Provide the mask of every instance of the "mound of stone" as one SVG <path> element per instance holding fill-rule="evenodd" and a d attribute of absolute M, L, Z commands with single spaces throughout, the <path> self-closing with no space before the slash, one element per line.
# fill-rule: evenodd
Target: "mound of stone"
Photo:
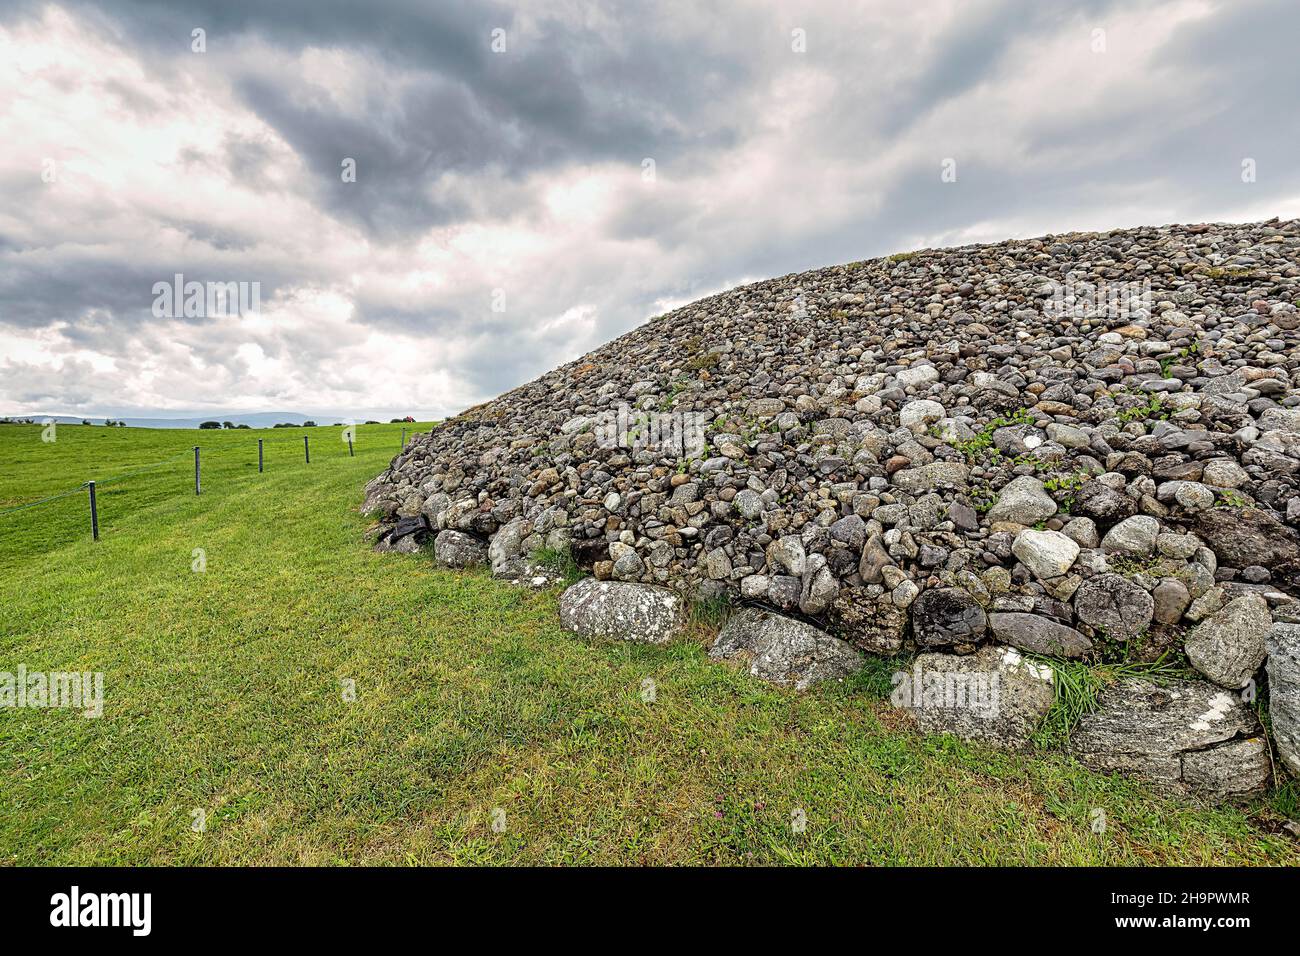
<path fill-rule="evenodd" d="M 417 436 L 367 488 L 365 508 L 380 515 L 380 547 L 412 551 L 431 536 L 435 554 L 449 564 L 487 562 L 498 576 L 527 582 L 536 552 L 565 550 L 601 583 L 663 587 L 688 599 L 720 597 L 798 618 L 865 652 L 979 655 L 987 645 L 1092 661 L 1110 653 L 1136 660 L 1183 654 L 1211 682 L 1235 692 L 1262 678 L 1265 619 L 1300 593 L 1300 221 L 1151 227 L 920 251 L 757 282 L 683 306 L 535 380 Z"/>

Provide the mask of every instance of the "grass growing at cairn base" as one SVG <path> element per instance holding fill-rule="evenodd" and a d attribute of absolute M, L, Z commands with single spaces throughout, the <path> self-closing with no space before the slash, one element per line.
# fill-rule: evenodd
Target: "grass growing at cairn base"
<path fill-rule="evenodd" d="M 1272 808 L 1208 809 L 1153 796 L 1132 782 L 1090 774 L 1064 756 L 1000 753 L 911 732 L 878 694 L 887 684 L 877 666 L 853 682 L 799 694 L 773 688 L 709 660 L 702 640 L 661 648 L 583 641 L 559 630 L 555 592 L 530 594 L 476 573 L 438 571 L 425 555 L 374 554 L 368 544 L 359 491 L 395 451 L 398 433 L 368 443 L 363 425 L 357 455 L 279 465 L 260 477 L 241 460 L 196 498 L 189 486 L 119 501 L 97 546 L 72 517 L 67 533 L 13 534 L 15 516 L 0 517 L 0 670 L 103 670 L 105 715 L 96 721 L 67 710 L 0 710 L 0 864 L 392 863 L 1297 864 L 1300 852 Z M 29 497 L 36 485 L 78 483 L 88 477 L 76 445 L 41 446 L 35 430 L 0 426 L 0 502 Z M 111 472 L 157 455 L 134 444 L 194 440 L 122 428 L 96 446 L 96 464 Z M 1091 809 L 1104 808 L 1108 829 L 1091 833 Z M 207 571 L 191 570 L 195 547 L 206 550 Z M 193 810 L 206 813 L 206 832 L 192 832 Z M 355 681 L 356 701 L 344 701 L 340 682 Z M 807 815 L 805 833 L 790 827 L 795 809 Z M 505 831 L 492 832 L 492 813 L 505 811 Z"/>

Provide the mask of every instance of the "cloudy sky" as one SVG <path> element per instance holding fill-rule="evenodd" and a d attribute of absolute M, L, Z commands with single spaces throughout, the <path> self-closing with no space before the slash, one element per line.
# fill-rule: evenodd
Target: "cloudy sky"
<path fill-rule="evenodd" d="M 1123 225 L 1300 216 L 1299 5 L 1292 0 L 1086 0 L 1069 5 L 1030 0 L 823 2 L 563 2 L 505 4 L 451 0 L 180 0 L 41 3 L 5 0 L 0 22 L 0 414 L 164 415 L 169 412 L 289 410 L 332 416 L 445 416 L 522 383 L 676 305 L 745 281 L 908 249 Z M 182 273 L 186 281 L 259 283 L 260 310 L 193 315 L 158 303 L 155 285 Z M 1242 160 L 1254 159 L 1255 182 L 1243 182 Z M 957 181 L 942 181 L 949 158 Z"/>

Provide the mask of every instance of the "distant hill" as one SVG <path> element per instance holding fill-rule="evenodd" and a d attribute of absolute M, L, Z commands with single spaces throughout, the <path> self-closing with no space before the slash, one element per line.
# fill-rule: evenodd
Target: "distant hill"
<path fill-rule="evenodd" d="M 188 417 L 166 418 L 140 418 L 112 416 L 114 421 L 124 421 L 128 427 L 159 428 L 197 428 L 205 421 L 231 422 L 236 425 L 246 424 L 252 428 L 269 428 L 279 423 L 288 423 L 299 425 L 310 420 L 322 425 L 333 424 L 343 419 L 326 416 L 313 418 L 296 412 L 260 412 L 242 414 L 232 413 L 196 415 Z M 81 424 L 88 416 L 31 414 L 11 417 L 27 419 L 37 422 L 52 420 L 59 424 Z M 101 416 L 87 418 L 92 424 L 103 425 L 105 418 Z"/>

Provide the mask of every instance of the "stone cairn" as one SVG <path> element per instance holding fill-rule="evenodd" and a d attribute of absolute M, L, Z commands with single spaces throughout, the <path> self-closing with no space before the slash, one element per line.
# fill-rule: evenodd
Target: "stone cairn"
<path fill-rule="evenodd" d="M 661 643 L 681 633 L 688 602 L 726 598 L 737 607 L 711 650 L 714 658 L 741 658 L 755 676 L 797 688 L 853 674 L 868 654 L 901 656 L 894 695 L 923 729 L 1009 747 L 1025 746 L 1055 699 L 1054 674 L 1063 664 L 1114 664 L 1094 706 L 1070 733 L 1068 748 L 1092 768 L 1136 774 L 1165 789 L 1215 800 L 1255 796 L 1282 774 L 1300 769 L 1300 372 L 1300 220 L 1239 225 L 1207 224 L 1075 234 L 910 253 L 777 278 L 730 290 L 669 312 L 577 360 L 417 436 L 367 488 L 364 509 L 380 516 L 379 550 L 414 551 L 427 543 L 444 566 L 489 565 L 496 576 L 539 586 L 556 580 L 547 565 L 562 553 L 591 574 L 561 596 L 561 620 L 572 632 Z M 1268 699 L 1271 740 L 1257 717 L 1259 693 Z"/>

